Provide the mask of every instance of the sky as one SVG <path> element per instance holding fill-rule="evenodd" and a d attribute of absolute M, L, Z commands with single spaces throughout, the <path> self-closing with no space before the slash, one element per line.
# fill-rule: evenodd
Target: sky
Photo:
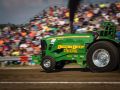
<path fill-rule="evenodd" d="M 49 7 L 50 6 L 59 5 L 66 6 L 67 4 L 67 0 L 0 0 L 0 24 L 4 24 L 10 22 L 8 23 L 21 24 L 26 23 L 28 21 L 35 15 L 39 13 L 44 9 Z"/>
<path fill-rule="evenodd" d="M 0 24 L 12 23 L 17 24 L 23 24 L 27 23 L 30 19 L 30 18 L 35 17 L 33 16 L 39 13 L 44 9 L 49 7 L 50 6 L 58 5 L 63 6 L 67 6 L 67 4 L 68 0 L 0 0 Z M 83 0 L 86 2 L 92 2 L 96 1 L 103 2 L 107 1 L 105 2 L 116 1 L 120 1 L 120 0 Z"/>

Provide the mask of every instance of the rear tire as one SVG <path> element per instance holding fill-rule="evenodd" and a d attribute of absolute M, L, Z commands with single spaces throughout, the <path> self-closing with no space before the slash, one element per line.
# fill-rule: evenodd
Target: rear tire
<path fill-rule="evenodd" d="M 42 67 L 46 72 L 50 73 L 48 72 L 53 72 L 55 69 L 56 62 L 53 58 L 49 56 L 46 56 L 42 59 L 41 64 Z"/>
<path fill-rule="evenodd" d="M 91 71 L 96 72 L 108 72 L 113 70 L 117 67 L 119 59 L 119 55 L 117 47 L 111 43 L 107 41 L 100 41 L 95 43 L 88 49 L 87 56 L 87 64 Z"/>

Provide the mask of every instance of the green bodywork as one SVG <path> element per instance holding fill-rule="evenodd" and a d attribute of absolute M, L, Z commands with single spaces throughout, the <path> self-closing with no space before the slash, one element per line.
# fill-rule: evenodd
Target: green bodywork
<path fill-rule="evenodd" d="M 97 30 L 96 34 L 97 32 L 97 35 L 98 33 L 97 38 L 93 32 L 77 34 L 66 34 L 62 36 L 53 36 L 46 38 L 42 39 L 41 44 L 42 42 L 41 47 L 42 45 L 41 59 L 45 56 L 50 56 L 56 60 L 56 62 L 63 60 L 71 61 L 75 61 L 79 64 L 81 68 L 85 68 L 87 66 L 86 61 L 87 50 L 89 49 L 90 45 L 91 45 L 98 41 L 103 40 L 111 41 L 115 43 L 119 43 L 119 40 L 115 39 L 116 28 L 114 24 L 114 23 L 109 22 L 105 22 L 101 24 L 101 27 L 105 29 L 103 30 Z"/>

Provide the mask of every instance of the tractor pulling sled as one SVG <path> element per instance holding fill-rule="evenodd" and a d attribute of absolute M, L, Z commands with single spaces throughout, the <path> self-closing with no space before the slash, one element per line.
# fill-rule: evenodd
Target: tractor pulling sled
<path fill-rule="evenodd" d="M 101 26 L 101 27 L 105 29 L 99 30 L 98 30 L 95 32 L 84 33 L 78 34 L 74 34 L 73 28 L 73 24 L 74 14 L 77 8 L 77 6 L 79 2 L 79 0 L 71 0 L 69 1 L 70 11 L 70 16 L 71 32 L 72 32 L 71 34 L 67 34 L 60 36 L 52 36 L 47 38 L 43 38 L 41 41 L 41 48 L 42 46 L 41 53 L 41 58 L 40 62 L 43 69 L 47 72 L 51 72 L 62 69 L 67 62 L 71 63 L 75 62 L 80 65 L 80 68 L 88 68 L 93 72 L 106 72 L 115 70 L 119 65 L 119 52 L 120 40 L 116 38 L 116 27 L 114 23 L 107 21 L 102 23 Z"/>

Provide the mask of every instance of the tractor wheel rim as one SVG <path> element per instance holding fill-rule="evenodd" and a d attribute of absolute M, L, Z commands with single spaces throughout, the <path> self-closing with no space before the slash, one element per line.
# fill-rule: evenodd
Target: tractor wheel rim
<path fill-rule="evenodd" d="M 51 61 L 49 59 L 45 59 L 43 62 L 44 67 L 49 68 L 51 65 Z"/>
<path fill-rule="evenodd" d="M 104 49 L 97 49 L 93 54 L 92 58 L 94 65 L 96 65 L 98 67 L 104 67 L 108 65 L 110 61 L 110 55 L 108 51 Z"/>

